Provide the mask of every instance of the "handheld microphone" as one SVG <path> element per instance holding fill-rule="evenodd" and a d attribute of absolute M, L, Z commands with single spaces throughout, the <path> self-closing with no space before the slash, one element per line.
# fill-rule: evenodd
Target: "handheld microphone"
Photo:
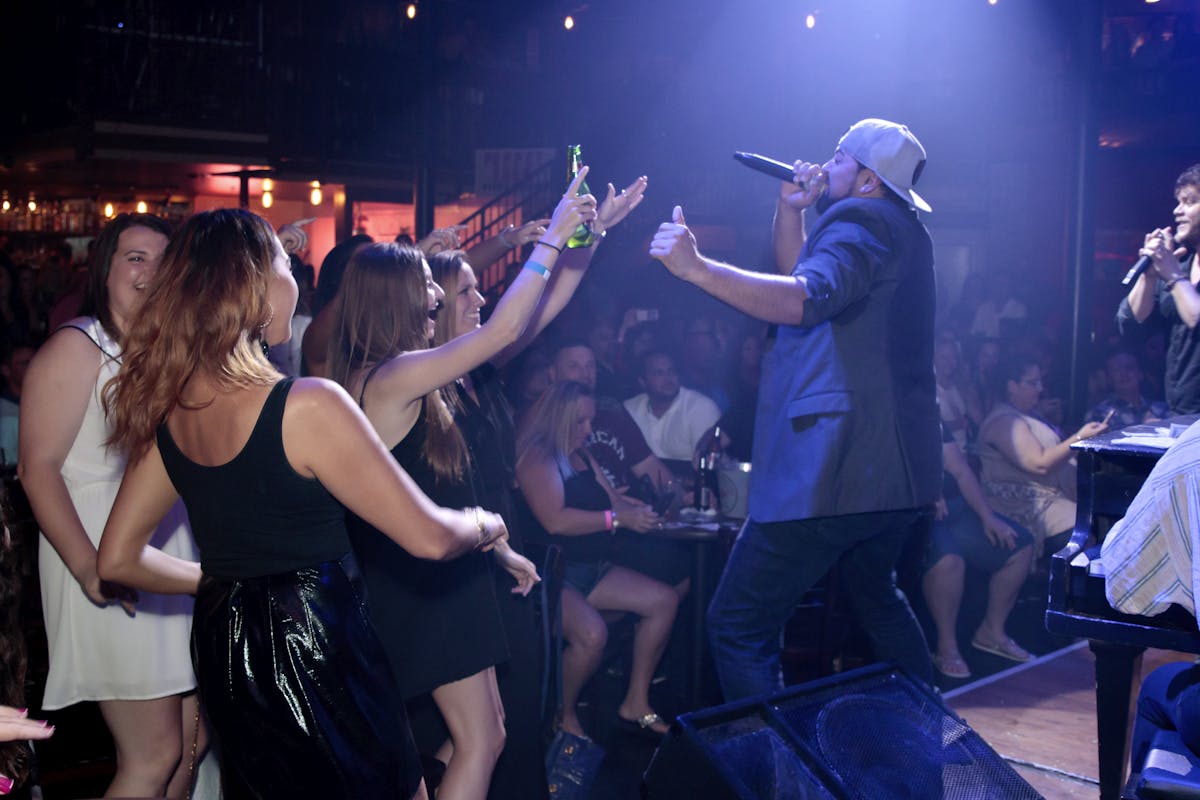
<path fill-rule="evenodd" d="M 1127 286 L 1135 282 L 1152 264 L 1152 259 L 1148 256 L 1141 256 L 1129 270 L 1121 281 L 1122 285 Z"/>
<path fill-rule="evenodd" d="M 757 154 L 739 151 L 735 151 L 733 155 L 736 160 L 748 167 L 762 173 L 786 182 L 793 182 L 795 178 L 795 172 L 792 165 Z"/>

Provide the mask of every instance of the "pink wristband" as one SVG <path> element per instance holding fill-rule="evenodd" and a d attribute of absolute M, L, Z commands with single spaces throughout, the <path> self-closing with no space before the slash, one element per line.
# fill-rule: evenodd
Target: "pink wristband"
<path fill-rule="evenodd" d="M 604 512 L 605 518 L 605 529 L 611 533 L 614 529 L 614 513 L 611 509 Z"/>

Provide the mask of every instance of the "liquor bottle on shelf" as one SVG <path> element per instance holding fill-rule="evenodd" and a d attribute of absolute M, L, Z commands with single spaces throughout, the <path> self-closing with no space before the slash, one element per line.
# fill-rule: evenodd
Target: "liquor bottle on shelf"
<path fill-rule="evenodd" d="M 590 225 L 586 223 L 581 223 L 566 243 L 567 248 L 577 248 L 590 247 L 594 241 L 594 235 Z M 582 167 L 581 145 L 568 145 L 568 161 L 569 167 L 568 180 L 573 181 Z M 586 194 L 590 191 L 585 180 L 579 187 L 577 194 Z"/>

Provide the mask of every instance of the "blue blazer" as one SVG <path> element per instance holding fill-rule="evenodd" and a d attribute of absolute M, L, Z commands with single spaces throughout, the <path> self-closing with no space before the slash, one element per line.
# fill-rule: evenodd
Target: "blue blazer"
<path fill-rule="evenodd" d="M 940 494 L 941 442 L 933 369 L 935 286 L 931 238 L 914 213 L 888 200 L 847 198 L 832 205 L 813 227 L 792 274 L 806 278 L 809 293 L 801 326 L 780 326 L 775 344 L 764 357 L 755 430 L 749 513 L 754 520 L 766 522 L 915 508 L 934 502 Z"/>

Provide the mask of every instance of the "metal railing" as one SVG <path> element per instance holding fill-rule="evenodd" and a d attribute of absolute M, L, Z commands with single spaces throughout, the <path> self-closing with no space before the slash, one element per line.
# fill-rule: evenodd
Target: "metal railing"
<path fill-rule="evenodd" d="M 561 163 L 556 159 L 551 159 L 460 222 L 467 227 L 461 237 L 463 249 L 468 249 L 498 235 L 508 225 L 520 226 L 525 221 L 548 215 L 561 186 Z M 512 250 L 485 268 L 478 276 L 480 293 L 492 300 L 503 291 L 522 261 L 522 247 Z"/>

